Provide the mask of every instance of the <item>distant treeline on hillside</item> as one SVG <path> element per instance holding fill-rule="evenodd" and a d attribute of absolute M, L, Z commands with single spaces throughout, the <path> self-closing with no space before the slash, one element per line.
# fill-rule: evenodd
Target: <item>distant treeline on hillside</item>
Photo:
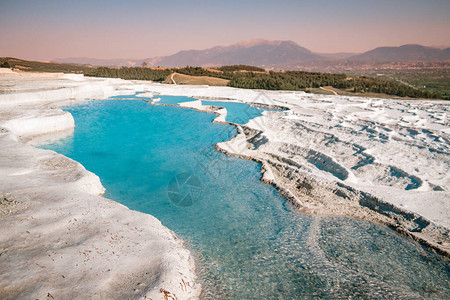
<path fill-rule="evenodd" d="M 33 61 L 19 59 L 11 57 L 0 57 L 0 67 L 4 68 L 8 68 L 19 69 L 23 71 L 46 72 L 53 72 L 76 73 L 82 73 L 91 68 L 86 66 L 71 64 L 64 64 L 47 62 Z"/>
<path fill-rule="evenodd" d="M 271 72 L 262 74 L 260 73 L 244 73 L 234 76 L 230 79 L 229 86 L 235 87 L 255 89 L 280 90 L 304 90 L 308 88 L 317 88 L 323 86 L 334 86 L 346 80 L 347 76 L 344 74 L 320 73 L 314 72 L 292 71 L 287 71 L 283 72 Z"/>
<path fill-rule="evenodd" d="M 156 69 L 136 67 L 108 68 L 110 67 L 99 67 L 88 70 L 83 74 L 86 76 L 99 77 L 116 78 L 120 78 L 128 80 L 148 80 L 160 82 L 165 80 L 173 71 L 169 69 Z"/>
<path fill-rule="evenodd" d="M 403 97 L 418 98 L 440 98 L 439 95 L 427 91 L 419 90 L 398 82 L 365 77 L 357 77 L 349 78 L 344 74 L 320 73 L 315 73 L 299 71 L 287 71 L 285 72 L 269 72 L 269 74 L 241 73 L 231 79 L 228 85 L 234 87 L 256 89 L 279 90 L 304 90 L 307 88 L 316 88 L 326 86 L 332 86 L 332 87 L 356 93 L 363 93 L 367 92 L 378 93 Z"/>
<path fill-rule="evenodd" d="M 333 86 L 340 89 L 348 89 L 350 88 L 352 92 L 359 93 L 369 92 L 376 93 L 381 93 L 389 95 L 394 95 L 402 97 L 421 98 L 425 98 L 436 99 L 440 98 L 445 99 L 444 95 L 439 95 L 426 90 L 420 90 L 404 84 L 395 81 L 391 81 L 367 77 L 356 77 L 340 82 Z"/>
<path fill-rule="evenodd" d="M 227 66 L 211 70 L 199 67 L 190 67 L 171 69 L 160 69 L 133 67 L 111 68 L 101 67 L 88 70 L 85 74 L 86 76 L 107 77 L 141 80 L 164 81 L 171 73 L 176 72 L 182 74 L 194 76 L 208 76 L 230 80 L 228 86 L 240 88 L 253 89 L 280 90 L 291 90 L 295 91 L 328 86 L 357 93 L 372 92 L 403 97 L 418 98 L 440 98 L 439 95 L 427 91 L 419 90 L 398 82 L 365 77 L 348 77 L 344 74 L 340 74 L 296 71 L 266 72 L 260 68 L 245 66 Z"/>
<path fill-rule="evenodd" d="M 232 65 L 230 66 L 224 66 L 217 68 L 219 70 L 225 72 L 248 71 L 249 72 L 265 72 L 265 69 L 253 66 L 241 65 Z"/>

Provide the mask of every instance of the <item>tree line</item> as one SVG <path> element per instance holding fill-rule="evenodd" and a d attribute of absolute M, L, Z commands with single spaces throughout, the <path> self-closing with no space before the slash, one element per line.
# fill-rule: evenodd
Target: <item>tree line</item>
<path fill-rule="evenodd" d="M 116 68 L 102 67 L 98 67 L 85 71 L 85 76 L 99 77 L 114 78 L 120 78 L 128 80 L 149 80 L 159 82 L 163 81 L 173 72 L 169 69 L 156 69 L 137 67 L 126 67 Z"/>
<path fill-rule="evenodd" d="M 290 71 L 284 72 L 269 72 L 268 74 L 246 73 L 236 74 L 230 81 L 228 85 L 234 87 L 256 89 L 281 90 L 304 90 L 308 88 L 316 88 L 326 86 L 331 86 L 335 88 L 345 90 L 356 93 L 367 93 L 365 92 L 379 93 L 403 97 L 418 98 L 444 98 L 444 96 L 424 90 L 420 90 L 398 82 L 366 77 L 354 77 L 350 78 L 343 74 L 322 73 L 312 72 Z"/>
<path fill-rule="evenodd" d="M 334 87 L 341 89 L 351 89 L 352 92 L 359 93 L 370 92 L 377 93 L 381 93 L 385 94 L 398 96 L 402 97 L 421 98 L 444 98 L 444 95 L 439 96 L 438 94 L 425 90 L 420 90 L 404 84 L 393 81 L 384 80 L 375 78 L 363 77 L 358 77 L 356 78 L 351 78 L 347 80 L 337 83 Z"/>
<path fill-rule="evenodd" d="M 229 83 L 229 86 L 243 88 L 277 90 L 304 90 L 308 88 L 317 88 L 323 86 L 334 86 L 346 79 L 346 75 L 344 74 L 321 73 L 315 72 L 293 71 L 271 72 L 267 73 L 239 73 L 232 77 Z"/>
<path fill-rule="evenodd" d="M 257 72 L 266 72 L 266 70 L 262 68 L 253 66 L 244 65 L 240 64 L 242 65 L 236 65 L 224 66 L 217 68 L 219 70 L 225 72 L 236 72 L 240 71 Z"/>

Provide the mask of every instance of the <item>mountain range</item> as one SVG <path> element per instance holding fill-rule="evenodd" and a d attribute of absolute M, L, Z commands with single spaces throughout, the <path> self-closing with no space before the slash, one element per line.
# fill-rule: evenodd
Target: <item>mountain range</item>
<path fill-rule="evenodd" d="M 387 62 L 391 62 L 416 61 L 443 61 L 450 60 L 450 48 L 441 49 L 429 47 L 413 44 L 409 44 L 398 47 L 379 47 L 359 55 L 356 55 L 349 58 L 350 60 L 359 61 Z"/>
<path fill-rule="evenodd" d="M 144 62 L 150 67 L 172 67 L 195 66 L 210 67 L 241 64 L 252 65 L 269 69 L 300 69 L 306 66 L 333 64 L 383 63 L 388 62 L 413 62 L 450 61 L 450 48 L 441 49 L 413 44 L 404 45 L 399 47 L 380 47 L 361 54 L 347 53 L 339 53 L 331 54 L 315 53 L 291 41 L 271 41 L 258 39 L 245 41 L 229 46 L 219 46 L 203 50 L 185 50 L 169 56 L 156 57 L 143 59 L 117 59 L 73 58 L 55 59 L 54 62 L 84 64 L 95 66 L 141 66 Z"/>

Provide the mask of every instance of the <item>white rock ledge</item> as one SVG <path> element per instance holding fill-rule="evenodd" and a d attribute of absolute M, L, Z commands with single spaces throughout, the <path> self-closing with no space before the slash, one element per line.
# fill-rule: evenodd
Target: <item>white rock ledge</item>
<path fill-rule="evenodd" d="M 34 136 L 74 128 L 75 124 L 72 115 L 59 109 L 56 109 L 48 111 L 50 110 L 23 111 L 23 116 L 3 122 L 2 126 L 10 131 L 17 136 Z"/>
<path fill-rule="evenodd" d="M 201 286 L 195 283 L 194 262 L 189 251 L 183 247 L 183 242 L 152 216 L 131 210 L 120 204 L 100 196 L 105 191 L 97 175 L 86 170 L 81 164 L 52 151 L 35 148 L 25 142 L 34 136 L 73 128 L 74 122 L 70 114 L 51 107 L 70 99 L 106 98 L 118 90 L 129 89 L 134 91 L 135 85 L 129 81 L 73 78 L 69 76 L 14 74 L 8 77 L 3 73 L 2 82 L 13 82 L 17 89 L 31 89 L 46 87 L 45 91 L 0 94 L 0 283 L 0 299 L 28 298 L 83 299 L 125 299 L 138 298 L 165 299 L 170 298 L 185 299 L 198 298 Z"/>

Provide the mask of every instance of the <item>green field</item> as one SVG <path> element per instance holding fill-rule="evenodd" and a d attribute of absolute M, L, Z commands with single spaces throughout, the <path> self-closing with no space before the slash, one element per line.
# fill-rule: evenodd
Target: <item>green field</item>
<path fill-rule="evenodd" d="M 410 70 L 408 69 L 402 70 L 382 69 L 367 71 L 362 71 L 352 72 L 351 75 L 360 76 L 368 76 L 388 80 L 392 80 L 410 85 L 415 88 L 423 91 L 427 91 L 441 95 L 445 99 L 449 99 L 450 95 L 450 68 L 438 68 L 434 69 L 430 68 L 425 68 L 421 69 L 414 69 Z"/>

